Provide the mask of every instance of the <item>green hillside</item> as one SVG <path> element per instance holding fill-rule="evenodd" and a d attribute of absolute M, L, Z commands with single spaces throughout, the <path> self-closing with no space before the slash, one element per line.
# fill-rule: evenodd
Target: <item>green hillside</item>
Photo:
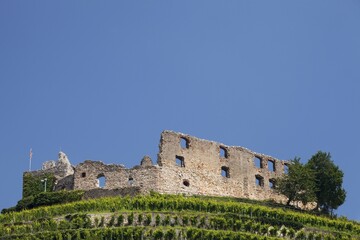
<path fill-rule="evenodd" d="M 264 203 L 253 203 L 235 199 L 223 198 L 174 195 L 161 195 L 156 193 L 144 196 L 106 198 L 82 201 L 8 213 L 0 215 L 0 239 L 136 239 L 255 239 L 360 239 L 360 223 L 343 219 L 332 219 L 322 216 L 318 216 L 281 207 L 271 207 Z"/>

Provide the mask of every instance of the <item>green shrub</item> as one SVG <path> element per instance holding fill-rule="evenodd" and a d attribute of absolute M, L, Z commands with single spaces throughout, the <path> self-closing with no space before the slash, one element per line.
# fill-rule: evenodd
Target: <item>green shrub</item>
<path fill-rule="evenodd" d="M 164 236 L 166 240 L 170 240 L 175 239 L 176 233 L 174 229 L 169 229 L 165 234 L 165 236 Z"/>
<path fill-rule="evenodd" d="M 120 214 L 117 219 L 117 226 L 122 226 L 124 222 L 124 216 L 121 214 Z"/>
<path fill-rule="evenodd" d="M 155 218 L 155 222 L 156 226 L 159 226 L 160 224 L 161 218 L 159 214 L 157 214 Z"/>
<path fill-rule="evenodd" d="M 145 223 L 146 226 L 150 225 L 152 221 L 152 215 L 151 214 L 147 214 L 146 216 Z"/>
<path fill-rule="evenodd" d="M 128 225 L 132 225 L 134 220 L 134 213 L 130 213 L 132 214 L 129 214 L 127 218 L 128 222 Z"/>
<path fill-rule="evenodd" d="M 162 238 L 164 235 L 161 229 L 156 229 L 153 233 L 154 239 L 162 239 Z"/>
<path fill-rule="evenodd" d="M 166 226 L 170 224 L 170 216 L 167 215 L 167 217 L 166 215 L 163 221 L 163 225 Z"/>
<path fill-rule="evenodd" d="M 108 226 L 114 226 L 115 224 L 115 217 L 116 216 L 112 215 L 110 220 L 108 224 Z"/>
<path fill-rule="evenodd" d="M 137 219 L 138 224 L 142 224 L 143 220 L 143 216 L 140 212 L 138 215 L 138 221 Z"/>
<path fill-rule="evenodd" d="M 23 198 L 39 194 L 40 193 L 44 192 L 45 189 L 44 182 L 41 181 L 46 178 L 47 179 L 46 184 L 46 191 L 48 192 L 52 192 L 54 187 L 56 178 L 55 178 L 54 174 L 50 173 L 46 173 L 36 176 L 30 173 L 24 173 L 23 178 Z"/>

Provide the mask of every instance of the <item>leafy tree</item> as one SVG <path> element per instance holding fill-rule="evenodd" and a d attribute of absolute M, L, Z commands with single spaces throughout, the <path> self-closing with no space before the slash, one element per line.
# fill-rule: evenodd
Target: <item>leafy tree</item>
<path fill-rule="evenodd" d="M 279 193 L 284 195 L 288 198 L 287 205 L 289 205 L 293 201 L 300 201 L 304 206 L 309 202 L 316 200 L 315 192 L 315 188 L 314 173 L 306 166 L 300 163 L 300 158 L 295 157 L 291 162 L 288 167 L 288 174 L 285 174 L 281 177 L 276 180 L 276 189 Z"/>
<path fill-rule="evenodd" d="M 346 196 L 346 191 L 342 188 L 343 176 L 343 172 L 335 165 L 331 159 L 331 154 L 319 151 L 308 161 L 307 166 L 309 168 L 314 172 L 316 181 L 316 189 L 315 193 L 317 198 L 317 209 L 319 209 L 326 213 L 332 212 L 333 210 L 337 208 L 344 203 Z"/>

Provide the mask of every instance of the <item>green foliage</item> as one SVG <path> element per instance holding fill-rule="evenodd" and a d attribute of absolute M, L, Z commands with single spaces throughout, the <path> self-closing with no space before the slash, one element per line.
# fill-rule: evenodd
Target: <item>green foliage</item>
<path fill-rule="evenodd" d="M 106 198 L 83 201 L 45 207 L 0 215 L 0 239 L 26 239 L 31 235 L 44 240 L 43 232 L 50 232 L 46 239 L 57 239 L 60 232 L 62 239 L 75 239 L 79 237 L 83 239 L 154 239 L 154 231 L 162 232 L 162 239 L 169 239 L 175 231 L 176 238 L 201 239 L 277 239 L 281 232 L 291 239 L 302 230 L 309 239 L 310 233 L 303 229 L 311 229 L 316 239 L 317 233 L 325 232 L 337 239 L 359 238 L 360 232 L 360 224 L 343 219 L 331 219 L 279 208 L 276 209 L 257 205 L 213 199 L 205 199 L 175 195 L 168 195 L 150 196 L 145 196 Z M 133 215 L 132 224 L 124 226 L 124 216 L 128 218 Z M 143 226 L 139 222 L 140 215 L 144 215 Z M 90 213 L 95 215 L 92 223 L 89 219 Z M 104 213 L 112 215 L 106 221 L 104 217 Z M 153 215 L 156 226 L 151 225 Z M 58 223 L 51 219 L 60 217 Z M 112 223 L 117 216 L 117 225 Z M 65 219 L 60 219 L 66 215 Z"/>
<path fill-rule="evenodd" d="M 151 214 L 147 214 L 146 216 L 145 223 L 146 226 L 150 225 L 152 221 L 152 215 Z"/>
<path fill-rule="evenodd" d="M 134 214 L 132 213 L 130 214 L 129 214 L 127 219 L 128 221 L 128 225 L 132 225 L 134 221 Z"/>
<path fill-rule="evenodd" d="M 291 162 L 288 167 L 288 174 L 285 174 L 281 177 L 276 180 L 276 189 L 279 193 L 284 195 L 288 198 L 287 205 L 289 205 L 293 201 L 300 201 L 304 206 L 309 202 L 316 201 L 315 190 L 315 177 L 313 172 L 309 168 L 304 165 L 300 163 L 300 158 L 295 158 Z"/>
<path fill-rule="evenodd" d="M 155 225 L 158 226 L 160 225 L 161 218 L 159 214 L 157 214 L 155 218 Z"/>
<path fill-rule="evenodd" d="M 45 173 L 35 176 L 33 174 L 25 172 L 23 178 L 23 198 L 24 198 L 44 192 L 45 189 L 44 182 L 40 181 L 46 178 L 47 179 L 46 184 L 46 191 L 48 192 L 52 192 L 55 184 L 55 179 L 56 181 L 54 174 L 50 173 Z"/>
<path fill-rule="evenodd" d="M 121 214 L 120 214 L 117 219 L 117 226 L 122 226 L 124 222 L 124 216 Z"/>
<path fill-rule="evenodd" d="M 320 151 L 313 155 L 306 165 L 314 172 L 316 180 L 316 188 L 315 195 L 316 193 L 318 207 L 324 212 L 328 213 L 334 211 L 332 210 L 337 208 L 344 203 L 346 196 L 346 191 L 342 188 L 343 178 L 343 172 L 334 163 L 331 159 L 331 154 Z"/>
<path fill-rule="evenodd" d="M 30 209 L 41 206 L 47 206 L 55 204 L 66 203 L 70 202 L 79 201 L 81 200 L 84 193 L 83 191 L 77 190 L 75 191 L 66 191 L 46 192 L 42 192 L 35 195 L 32 195 L 24 198 L 19 201 L 18 202 L 16 206 L 12 210 L 16 211 L 20 211 L 26 209 Z M 3 212 L 3 213 L 10 212 L 9 209 L 4 211 Z"/>
<path fill-rule="evenodd" d="M 111 227 L 115 225 L 115 217 L 116 216 L 112 215 L 110 220 L 108 224 L 108 226 L 112 226 Z"/>
<path fill-rule="evenodd" d="M 138 215 L 138 221 L 137 219 L 138 224 L 142 224 L 143 220 L 143 215 L 141 214 Z"/>

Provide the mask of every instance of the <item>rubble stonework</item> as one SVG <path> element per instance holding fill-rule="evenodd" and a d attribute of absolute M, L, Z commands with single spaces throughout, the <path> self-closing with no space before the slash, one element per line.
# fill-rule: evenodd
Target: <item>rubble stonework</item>
<path fill-rule="evenodd" d="M 64 153 L 59 153 L 59 160 L 44 162 L 42 170 L 30 172 L 36 174 L 43 172 L 53 172 L 57 180 L 54 190 L 83 190 L 102 195 L 127 192 L 126 188 L 134 188 L 133 192 L 146 193 L 152 190 L 157 192 L 175 194 L 182 193 L 194 195 L 228 196 L 261 200 L 272 199 L 283 202 L 284 197 L 276 193 L 272 188 L 275 178 L 282 175 L 288 162 L 276 159 L 270 156 L 254 152 L 242 147 L 234 146 L 228 146 L 224 144 L 201 139 L 181 133 L 170 131 L 163 131 L 161 135 L 157 164 L 154 165 L 150 157 L 146 156 L 141 160 L 141 164 L 129 169 L 117 164 L 105 164 L 100 161 L 87 160 L 75 166 L 71 166 L 70 162 Z M 100 178 L 105 181 L 104 186 L 100 186 Z M 255 161 L 261 162 L 259 167 L 255 166 Z M 105 193 L 107 189 L 110 193 Z"/>

